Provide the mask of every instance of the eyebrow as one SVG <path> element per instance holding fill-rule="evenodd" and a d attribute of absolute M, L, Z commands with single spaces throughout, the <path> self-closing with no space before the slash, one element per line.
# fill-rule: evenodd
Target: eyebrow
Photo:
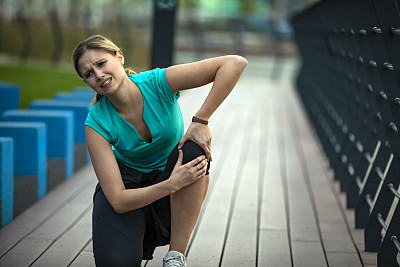
<path fill-rule="evenodd" d="M 87 69 L 86 70 L 83 66 L 83 76 L 85 77 L 88 72 L 94 68 L 91 67 Z M 98 64 L 100 62 L 104 60 L 106 60 L 106 58 L 100 58 L 102 59 L 95 60 L 92 65 Z"/>

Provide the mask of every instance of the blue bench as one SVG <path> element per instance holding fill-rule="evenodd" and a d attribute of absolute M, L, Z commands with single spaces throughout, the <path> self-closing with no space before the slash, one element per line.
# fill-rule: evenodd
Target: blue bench
<path fill-rule="evenodd" d="M 13 164 L 14 156 L 14 143 L 12 138 L 8 137 L 0 137 L 0 221 L 1 225 L 0 226 L 4 226 L 10 222 L 13 218 L 13 212 L 14 198 L 13 194 L 14 186 L 14 173 L 13 169 L 14 163 Z"/>
<path fill-rule="evenodd" d="M 84 124 L 89 111 L 89 107 L 86 102 L 78 101 L 64 101 L 44 99 L 39 99 L 31 101 L 29 108 L 36 110 L 68 110 L 73 111 L 74 115 L 74 170 L 77 170 L 90 161 L 89 155 L 87 151 L 86 144 Z"/>
<path fill-rule="evenodd" d="M 20 105 L 20 89 L 18 85 L 10 83 L 4 82 L 0 82 L 0 96 L 1 94 L 0 101 L 0 114 L 9 109 L 18 109 Z"/>
<path fill-rule="evenodd" d="M 40 199 L 47 193 L 47 173 L 46 150 L 46 125 L 42 122 L 0 122 L 0 137 L 11 137 L 14 141 L 14 217 L 15 217 L 39 199 Z"/>
<path fill-rule="evenodd" d="M 74 159 L 73 126 L 74 128 L 73 119 L 74 119 L 72 111 L 60 111 L 32 110 L 9 110 L 4 112 L 2 118 L 3 121 L 39 122 L 43 122 L 46 124 L 47 134 L 47 161 L 48 165 L 47 185 L 47 189 L 50 190 L 63 181 L 73 175 L 74 169 Z"/>

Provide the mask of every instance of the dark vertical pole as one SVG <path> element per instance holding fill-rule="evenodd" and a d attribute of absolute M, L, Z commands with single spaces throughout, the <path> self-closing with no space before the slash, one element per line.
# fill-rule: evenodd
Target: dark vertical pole
<path fill-rule="evenodd" d="M 52 61 L 53 65 L 56 65 L 60 61 L 62 53 L 63 47 L 63 40 L 62 29 L 60 23 L 60 21 L 58 15 L 57 7 L 54 5 L 48 7 L 48 14 L 54 40 L 54 51 L 52 57 Z"/>
<path fill-rule="evenodd" d="M 167 67 L 172 65 L 174 48 L 174 39 L 175 17 L 178 0 L 154 0 L 153 34 L 152 43 L 151 66 L 153 68 L 162 68 Z"/>
<path fill-rule="evenodd" d="M 20 27 L 22 36 L 23 44 L 20 56 L 21 63 L 27 60 L 29 56 L 32 44 L 31 32 L 30 29 L 29 22 L 28 18 L 26 14 L 26 9 L 24 5 L 22 3 L 17 12 L 17 17 L 18 23 Z"/>

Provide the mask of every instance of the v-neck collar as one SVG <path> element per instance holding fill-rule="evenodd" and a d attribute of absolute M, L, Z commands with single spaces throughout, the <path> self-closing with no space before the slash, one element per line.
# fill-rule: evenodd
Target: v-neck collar
<path fill-rule="evenodd" d="M 147 144 L 151 144 L 153 142 L 154 138 L 153 134 L 149 125 L 146 121 L 147 109 L 147 103 L 146 98 L 141 89 L 134 81 L 130 76 L 129 78 L 135 85 L 138 88 L 142 98 L 143 104 L 142 118 L 145 124 L 146 125 L 150 132 L 151 140 L 152 141 L 148 142 L 141 137 L 136 128 L 121 115 L 115 108 L 112 104 L 110 100 L 107 97 L 107 100 L 110 104 L 112 108 L 112 109 L 117 115 L 120 118 L 133 129 L 136 133 L 141 142 L 143 142 Z"/>

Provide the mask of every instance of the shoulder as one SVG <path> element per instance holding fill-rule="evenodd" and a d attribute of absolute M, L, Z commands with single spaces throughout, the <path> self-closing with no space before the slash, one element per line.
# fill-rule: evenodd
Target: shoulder
<path fill-rule="evenodd" d="M 111 123 L 112 119 L 111 117 L 112 115 L 112 109 L 111 111 L 112 106 L 108 99 L 104 96 L 95 104 L 89 109 L 89 113 L 87 119 L 86 118 L 86 123 L 93 122 L 97 124 L 101 124 L 103 125 Z"/>
<path fill-rule="evenodd" d="M 114 126 L 114 120 L 112 117 L 113 113 L 111 109 L 112 107 L 110 103 L 106 97 L 102 97 L 97 103 L 90 108 L 89 113 L 85 122 L 85 125 L 90 127 L 96 131 L 105 138 L 108 142 L 113 143 L 114 130 L 113 132 Z"/>
<path fill-rule="evenodd" d="M 93 115 L 97 115 L 103 113 L 104 113 L 104 111 L 109 109 L 109 102 L 107 98 L 107 97 L 104 96 L 92 106 L 90 107 L 89 112 L 89 113 Z"/>
<path fill-rule="evenodd" d="M 150 70 L 138 73 L 139 74 L 131 74 L 127 76 L 132 80 L 136 82 L 146 82 L 155 81 L 159 79 L 165 79 L 165 69 L 156 68 L 151 70 Z"/>
<path fill-rule="evenodd" d="M 134 75 L 128 75 L 129 78 L 138 85 L 142 92 L 146 92 L 147 94 L 156 96 L 159 98 L 163 98 L 171 102 L 175 102 L 179 97 L 179 92 L 176 94 L 174 94 L 169 85 L 166 78 L 166 68 L 159 69 L 161 68 L 156 68 L 151 70 L 147 71 Z"/>

